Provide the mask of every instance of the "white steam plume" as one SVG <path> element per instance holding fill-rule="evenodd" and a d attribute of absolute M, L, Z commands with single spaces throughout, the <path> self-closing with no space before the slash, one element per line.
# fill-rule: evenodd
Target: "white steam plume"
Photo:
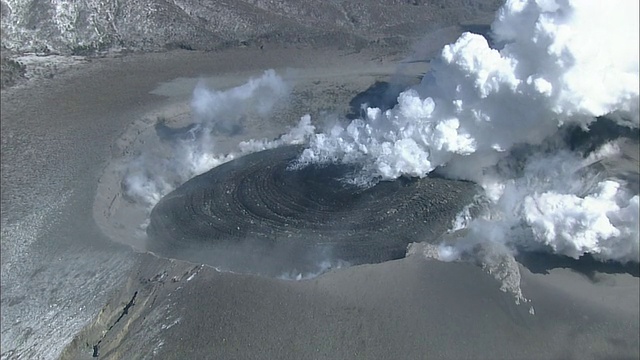
<path fill-rule="evenodd" d="M 246 84 L 224 91 L 211 90 L 200 84 L 196 87 L 191 104 L 194 122 L 186 135 L 175 139 L 172 143 L 166 146 L 156 146 L 146 150 L 137 158 L 128 165 L 123 183 L 127 196 L 151 209 L 161 198 L 186 181 L 219 165 L 242 155 L 286 144 L 300 144 L 307 140 L 310 135 L 314 133 L 315 128 L 311 125 L 309 116 L 302 117 L 298 125 L 276 140 L 253 140 L 240 142 L 237 151 L 229 153 L 222 153 L 216 149 L 215 134 L 231 135 L 241 130 L 243 119 L 252 118 L 256 120 L 265 119 L 277 103 L 287 97 L 291 87 L 272 70 L 267 70 L 261 77 L 250 79 Z"/>
<path fill-rule="evenodd" d="M 592 172 L 579 170 L 590 164 L 581 155 L 556 146 L 549 149 L 548 143 L 569 125 L 577 125 L 585 129 L 599 117 L 606 116 L 622 126 L 637 128 L 639 124 L 639 6 L 636 0 L 601 1 L 597 0 L 507 1 L 499 11 L 492 27 L 496 43 L 502 46 L 500 50 L 490 48 L 486 39 L 480 35 L 465 33 L 453 44 L 446 46 L 421 84 L 400 94 L 396 107 L 386 111 L 368 107 L 365 117 L 315 135 L 300 159 L 300 163 L 329 162 L 362 163 L 372 178 L 393 179 L 403 175 L 423 177 L 437 168 L 450 176 L 476 181 L 484 187 L 493 204 L 490 217 L 471 222 L 469 235 L 477 241 L 487 240 L 527 247 L 546 247 L 555 252 L 574 257 L 589 253 L 602 260 L 638 261 L 638 196 L 625 188 L 623 180 L 610 177 L 593 183 Z M 522 160 L 521 169 L 504 169 L 500 165 L 513 150 L 526 145 L 531 153 Z"/>
<path fill-rule="evenodd" d="M 251 78 L 246 84 L 224 91 L 210 90 L 202 82 L 195 88 L 191 105 L 194 118 L 198 123 L 210 128 L 223 124 L 223 128 L 238 122 L 242 117 L 251 115 L 264 116 L 269 114 L 277 102 L 289 94 L 290 86 L 273 70 L 267 70 L 260 78 Z"/>

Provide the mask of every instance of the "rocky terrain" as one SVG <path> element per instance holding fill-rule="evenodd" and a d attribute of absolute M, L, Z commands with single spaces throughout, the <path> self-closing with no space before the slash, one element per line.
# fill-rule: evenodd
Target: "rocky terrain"
<path fill-rule="evenodd" d="M 2 50 L 2 86 L 11 85 L 25 75 L 24 60 L 15 59 L 18 55 L 31 54 L 38 56 L 59 55 L 92 56 L 118 52 L 161 51 L 171 49 L 204 50 L 210 51 L 236 47 L 290 46 L 301 47 L 319 47 L 328 46 L 358 50 L 368 46 L 385 47 L 392 51 L 398 47 L 407 47 L 428 32 L 456 24 L 472 28 L 491 19 L 500 2 L 495 0 L 472 1 L 378 0 L 371 1 L 255 0 L 227 1 L 177 0 L 127 1 L 110 0 L 104 1 L 93 0 L 79 2 L 64 0 L 44 1 L 26 0 L 1 0 L 2 26 L 1 30 Z"/>

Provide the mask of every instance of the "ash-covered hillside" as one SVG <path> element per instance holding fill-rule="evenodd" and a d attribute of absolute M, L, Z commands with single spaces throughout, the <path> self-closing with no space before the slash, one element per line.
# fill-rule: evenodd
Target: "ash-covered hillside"
<path fill-rule="evenodd" d="M 453 24 L 470 23 L 492 17 L 501 2 L 494 0 L 332 0 L 327 1 L 305 0 L 136 0 L 129 1 L 111 0 L 86 0 L 82 1 L 62 0 L 41 1 L 37 0 L 2 0 L 2 48 L 13 53 L 65 54 L 86 55 L 110 49 L 121 49 L 137 51 L 154 51 L 177 48 L 200 50 L 212 50 L 233 46 L 263 46 L 267 44 L 286 44 L 304 46 L 337 46 L 362 47 L 370 44 L 395 45 L 409 42 L 430 30 Z"/>

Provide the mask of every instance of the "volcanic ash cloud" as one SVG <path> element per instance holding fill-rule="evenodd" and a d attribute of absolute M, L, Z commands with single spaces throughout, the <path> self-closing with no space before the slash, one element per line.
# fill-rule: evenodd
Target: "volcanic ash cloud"
<path fill-rule="evenodd" d="M 587 128 L 599 117 L 605 116 L 620 126 L 637 129 L 639 124 L 639 10 L 637 1 L 507 1 L 498 12 L 491 29 L 497 49 L 491 49 L 485 37 L 466 32 L 454 43 L 446 46 L 419 85 L 400 94 L 397 105 L 391 109 L 367 108 L 364 118 L 337 125 L 313 136 L 310 144 L 300 159 L 300 163 L 323 162 L 361 163 L 371 178 L 392 179 L 402 176 L 422 177 L 437 169 L 449 176 L 476 181 L 485 188 L 492 204 L 490 214 L 470 222 L 469 242 L 490 241 L 519 246 L 541 248 L 576 258 L 587 252 L 602 260 L 638 261 L 638 195 L 628 190 L 623 181 L 614 177 L 593 183 L 595 172 L 586 170 L 595 157 L 617 156 L 615 141 L 590 154 L 573 152 L 555 140 L 570 126 Z M 513 162 L 514 150 L 527 149 L 517 166 L 504 166 Z"/>

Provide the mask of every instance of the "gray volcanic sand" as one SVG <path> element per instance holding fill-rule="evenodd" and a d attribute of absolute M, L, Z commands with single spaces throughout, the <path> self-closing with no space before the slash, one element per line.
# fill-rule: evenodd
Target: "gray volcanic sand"
<path fill-rule="evenodd" d="M 178 280 L 180 286 L 156 286 L 148 292 L 157 301 L 154 310 L 142 312 L 126 333 L 132 337 L 113 352 L 114 358 L 135 351 L 141 354 L 157 353 L 159 357 L 178 359 L 188 354 L 194 358 L 322 358 L 411 359 L 427 357 L 448 359 L 471 358 L 482 359 L 551 358 L 603 358 L 632 356 L 637 350 L 637 342 L 631 335 L 637 332 L 637 310 L 631 310 L 632 304 L 624 304 L 625 311 L 591 302 L 554 286 L 558 283 L 583 282 L 579 277 L 563 274 L 545 280 L 526 273 L 523 291 L 535 298 L 530 303 L 517 305 L 512 295 L 499 290 L 495 281 L 480 269 L 470 264 L 451 264 L 412 257 L 379 265 L 365 265 L 340 271 L 309 281 L 295 283 L 217 273 L 205 268 L 196 268 Z M 606 277 L 610 285 L 590 285 L 587 296 L 602 295 L 613 287 L 632 287 L 635 280 L 626 275 L 618 278 Z M 617 293 L 623 299 L 633 297 L 633 291 L 628 288 Z M 530 313 L 531 303 L 535 309 L 535 316 Z"/>
<path fill-rule="evenodd" d="M 174 127 L 189 122 L 187 102 L 196 78 L 201 76 L 222 89 L 237 85 L 269 68 L 300 68 L 291 106 L 267 124 L 258 125 L 221 146 L 223 152 L 245 138 L 277 136 L 306 112 L 319 113 L 324 109 L 345 113 L 349 100 L 377 81 L 388 81 L 395 70 L 395 58 L 382 57 L 374 51 L 357 53 L 334 50 L 274 49 L 265 51 L 245 49 L 218 53 L 174 52 L 97 60 L 85 68 L 69 71 L 58 78 L 2 92 L 2 358 L 51 358 L 62 352 L 62 358 L 84 359 L 185 358 L 339 359 L 343 358 L 412 359 L 418 358 L 469 359 L 557 358 L 562 359 L 637 358 L 639 353 L 639 278 L 626 274 L 596 272 L 588 277 L 563 267 L 535 274 L 513 261 L 497 262 L 498 268 L 508 268 L 502 279 L 471 263 L 444 263 L 416 254 L 401 260 L 335 270 L 312 280 L 291 281 L 219 272 L 209 267 L 132 252 L 126 244 L 141 251 L 143 222 L 148 209 L 126 200 L 121 194 L 122 165 L 154 140 L 153 126 L 160 115 Z M 517 287 L 505 286 L 505 279 L 515 280 Z M 417 67 L 414 75 L 427 69 Z"/>

